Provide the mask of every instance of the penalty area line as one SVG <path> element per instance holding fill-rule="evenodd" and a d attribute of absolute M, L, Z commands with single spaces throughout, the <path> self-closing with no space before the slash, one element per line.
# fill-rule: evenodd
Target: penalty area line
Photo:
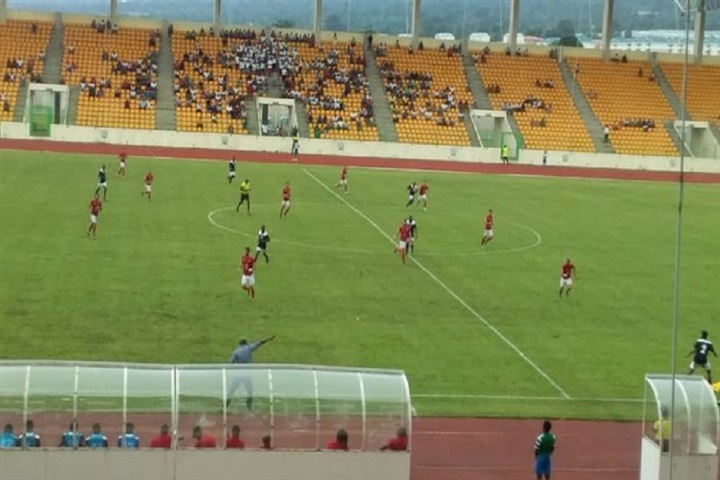
<path fill-rule="evenodd" d="M 493 333 L 509 347 L 539 374 L 543 378 L 549 383 L 566 399 L 571 398 L 563 388 L 556 382 L 518 347 L 492 324 L 481 315 L 474 309 L 453 290 L 428 269 L 420 262 L 412 256 L 408 258 L 429 277 L 452 297 L 473 316 Z M 395 243 L 392 237 L 385 232 L 381 227 L 368 216 L 339 195 L 304 167 L 303 172 L 329 193 L 339 200 L 355 213 L 363 219 L 389 241 L 393 244 Z"/>

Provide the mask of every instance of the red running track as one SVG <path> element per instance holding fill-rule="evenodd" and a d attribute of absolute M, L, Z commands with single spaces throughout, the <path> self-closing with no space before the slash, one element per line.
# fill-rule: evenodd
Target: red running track
<path fill-rule="evenodd" d="M 344 157 L 324 155 L 300 155 L 300 163 L 316 165 L 342 165 L 366 167 L 496 174 L 550 176 L 555 177 L 571 177 L 676 182 L 679 178 L 679 173 L 639 170 L 627 170 L 575 167 L 520 165 L 516 164 L 506 165 L 495 163 L 479 163 L 364 157 Z M 227 161 L 232 154 L 237 155 L 237 159 L 256 162 L 290 163 L 290 155 L 281 153 L 238 151 L 197 148 L 186 148 L 143 146 L 126 146 L 72 142 L 60 142 L 44 140 L 27 140 L 3 139 L 0 144 L 0 149 L 8 149 L 117 155 L 121 149 L 134 156 L 163 157 Z M 685 173 L 685 181 L 695 183 L 709 183 L 720 184 L 720 175 L 707 173 Z"/>

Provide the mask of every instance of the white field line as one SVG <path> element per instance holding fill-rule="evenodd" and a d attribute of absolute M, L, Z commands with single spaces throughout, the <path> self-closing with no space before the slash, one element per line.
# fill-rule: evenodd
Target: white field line
<path fill-rule="evenodd" d="M 370 251 L 363 249 L 350 248 L 303 243 L 283 240 L 275 240 L 275 243 L 282 243 L 288 245 L 311 249 L 352 253 L 371 253 Z M 236 207 L 228 206 L 216 209 L 208 213 L 207 218 L 212 225 L 222 230 L 249 238 L 255 238 L 255 235 L 250 234 L 234 228 L 228 227 L 218 222 L 214 218 L 215 214 L 222 211 L 231 210 Z"/>
<path fill-rule="evenodd" d="M 433 399 L 450 400 L 455 399 L 496 400 L 519 401 L 541 401 L 562 402 L 585 403 L 642 403 L 644 400 L 640 398 L 614 398 L 592 397 L 559 397 L 537 396 L 494 395 L 472 394 L 419 394 L 413 393 L 410 397 L 418 399 Z"/>
<path fill-rule="evenodd" d="M 464 300 L 433 273 L 415 258 L 410 256 L 410 260 L 461 305 L 479 321 L 490 330 L 517 354 L 541 376 L 553 386 L 563 397 L 567 399 L 571 398 L 563 388 L 556 382 L 500 331 L 475 310 Z M 306 174 L 325 190 L 343 203 L 350 209 L 367 222 L 391 243 L 395 243 L 392 237 L 385 232 L 377 223 L 334 191 L 314 175 L 306 169 L 302 169 Z"/>

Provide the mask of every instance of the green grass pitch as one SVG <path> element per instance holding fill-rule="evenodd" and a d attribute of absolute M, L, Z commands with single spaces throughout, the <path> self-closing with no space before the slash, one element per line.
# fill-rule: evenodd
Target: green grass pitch
<path fill-rule="evenodd" d="M 319 183 L 335 188 L 340 168 L 238 163 L 238 182 L 228 186 L 226 163 L 129 158 L 127 179 L 116 179 L 117 158 L 3 151 L 0 169 L 0 357 L 183 363 L 224 363 L 240 336 L 255 338 L 277 333 L 278 341 L 258 351 L 254 361 L 397 368 L 406 370 L 420 415 L 438 414 L 604 418 L 636 418 L 642 409 L 639 403 L 584 400 L 642 398 L 644 373 L 670 371 L 673 275 L 677 186 L 671 184 L 350 169 L 350 195 L 340 195 L 355 211 Z M 711 339 L 720 337 L 720 187 L 687 185 L 682 264 L 680 350 L 684 355 L 701 328 L 710 328 Z M 264 222 L 271 235 L 269 267 L 261 261 L 256 271 L 257 299 L 251 304 L 240 289 L 238 265 L 244 246 L 254 247 L 254 235 Z M 402 265 L 390 242 L 371 223 L 391 236 L 409 212 L 418 220 L 417 263 Z M 100 164 L 107 163 L 110 172 L 108 200 L 101 215 L 96 240 L 87 240 L 88 206 Z M 405 185 L 427 179 L 431 187 L 429 210 L 405 209 Z M 569 299 L 557 299 L 560 264 L 570 256 L 578 268 L 576 287 Z M 234 212 L 240 180 L 247 177 L 252 181 L 253 216 Z M 496 238 L 484 252 L 479 250 L 483 215 L 489 207 L 496 212 Z M 278 219 L 281 186 L 287 179 L 293 187 L 293 208 L 287 220 Z M 152 203 L 141 198 L 142 178 L 150 168 L 156 177 Z M 507 342 L 482 323 L 460 300 L 500 332 Z M 567 400 L 538 369 L 573 399 Z M 685 370 L 686 358 L 678 358 L 678 369 Z M 509 342 L 538 367 L 522 358 Z"/>

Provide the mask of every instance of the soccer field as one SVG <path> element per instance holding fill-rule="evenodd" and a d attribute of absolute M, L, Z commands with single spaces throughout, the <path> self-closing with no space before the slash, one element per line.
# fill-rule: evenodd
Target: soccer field
<path fill-rule="evenodd" d="M 239 163 L 236 183 L 227 185 L 227 163 L 130 157 L 127 179 L 116 179 L 116 157 L 3 151 L 0 169 L 0 357 L 179 363 L 223 363 L 242 335 L 252 339 L 276 333 L 277 341 L 257 351 L 255 362 L 397 368 L 407 371 L 418 414 L 576 417 L 629 419 L 640 415 L 643 390 L 643 374 L 671 370 L 672 302 L 677 187 L 673 184 L 349 169 L 350 195 L 334 188 L 341 168 Z M 690 184 L 686 190 L 680 314 L 680 353 L 686 353 L 702 328 L 710 329 L 711 339 L 720 334 L 720 187 Z M 257 299 L 251 303 L 240 289 L 239 261 L 245 246 L 255 247 L 255 235 L 263 223 L 271 235 L 269 266 L 260 259 L 256 272 Z M 99 223 L 97 240 L 87 239 L 88 205 L 96 184 L 96 172 L 104 162 L 109 166 L 109 191 Z M 403 266 L 389 241 L 408 213 L 418 220 L 416 259 Z M 426 179 L 431 187 L 429 209 L 405 208 L 407 183 Z M 567 256 L 578 266 L 575 287 L 569 299 L 557 299 L 560 265 Z M 248 177 L 252 186 L 252 216 L 235 212 L 240 180 Z M 495 212 L 495 240 L 483 251 L 478 247 L 487 208 Z M 291 181 L 293 207 L 286 220 L 278 218 L 281 188 L 286 180 Z M 142 180 L 150 168 L 156 176 L 151 203 L 141 197 Z M 676 365 L 684 371 L 687 360 L 683 356 Z"/>

